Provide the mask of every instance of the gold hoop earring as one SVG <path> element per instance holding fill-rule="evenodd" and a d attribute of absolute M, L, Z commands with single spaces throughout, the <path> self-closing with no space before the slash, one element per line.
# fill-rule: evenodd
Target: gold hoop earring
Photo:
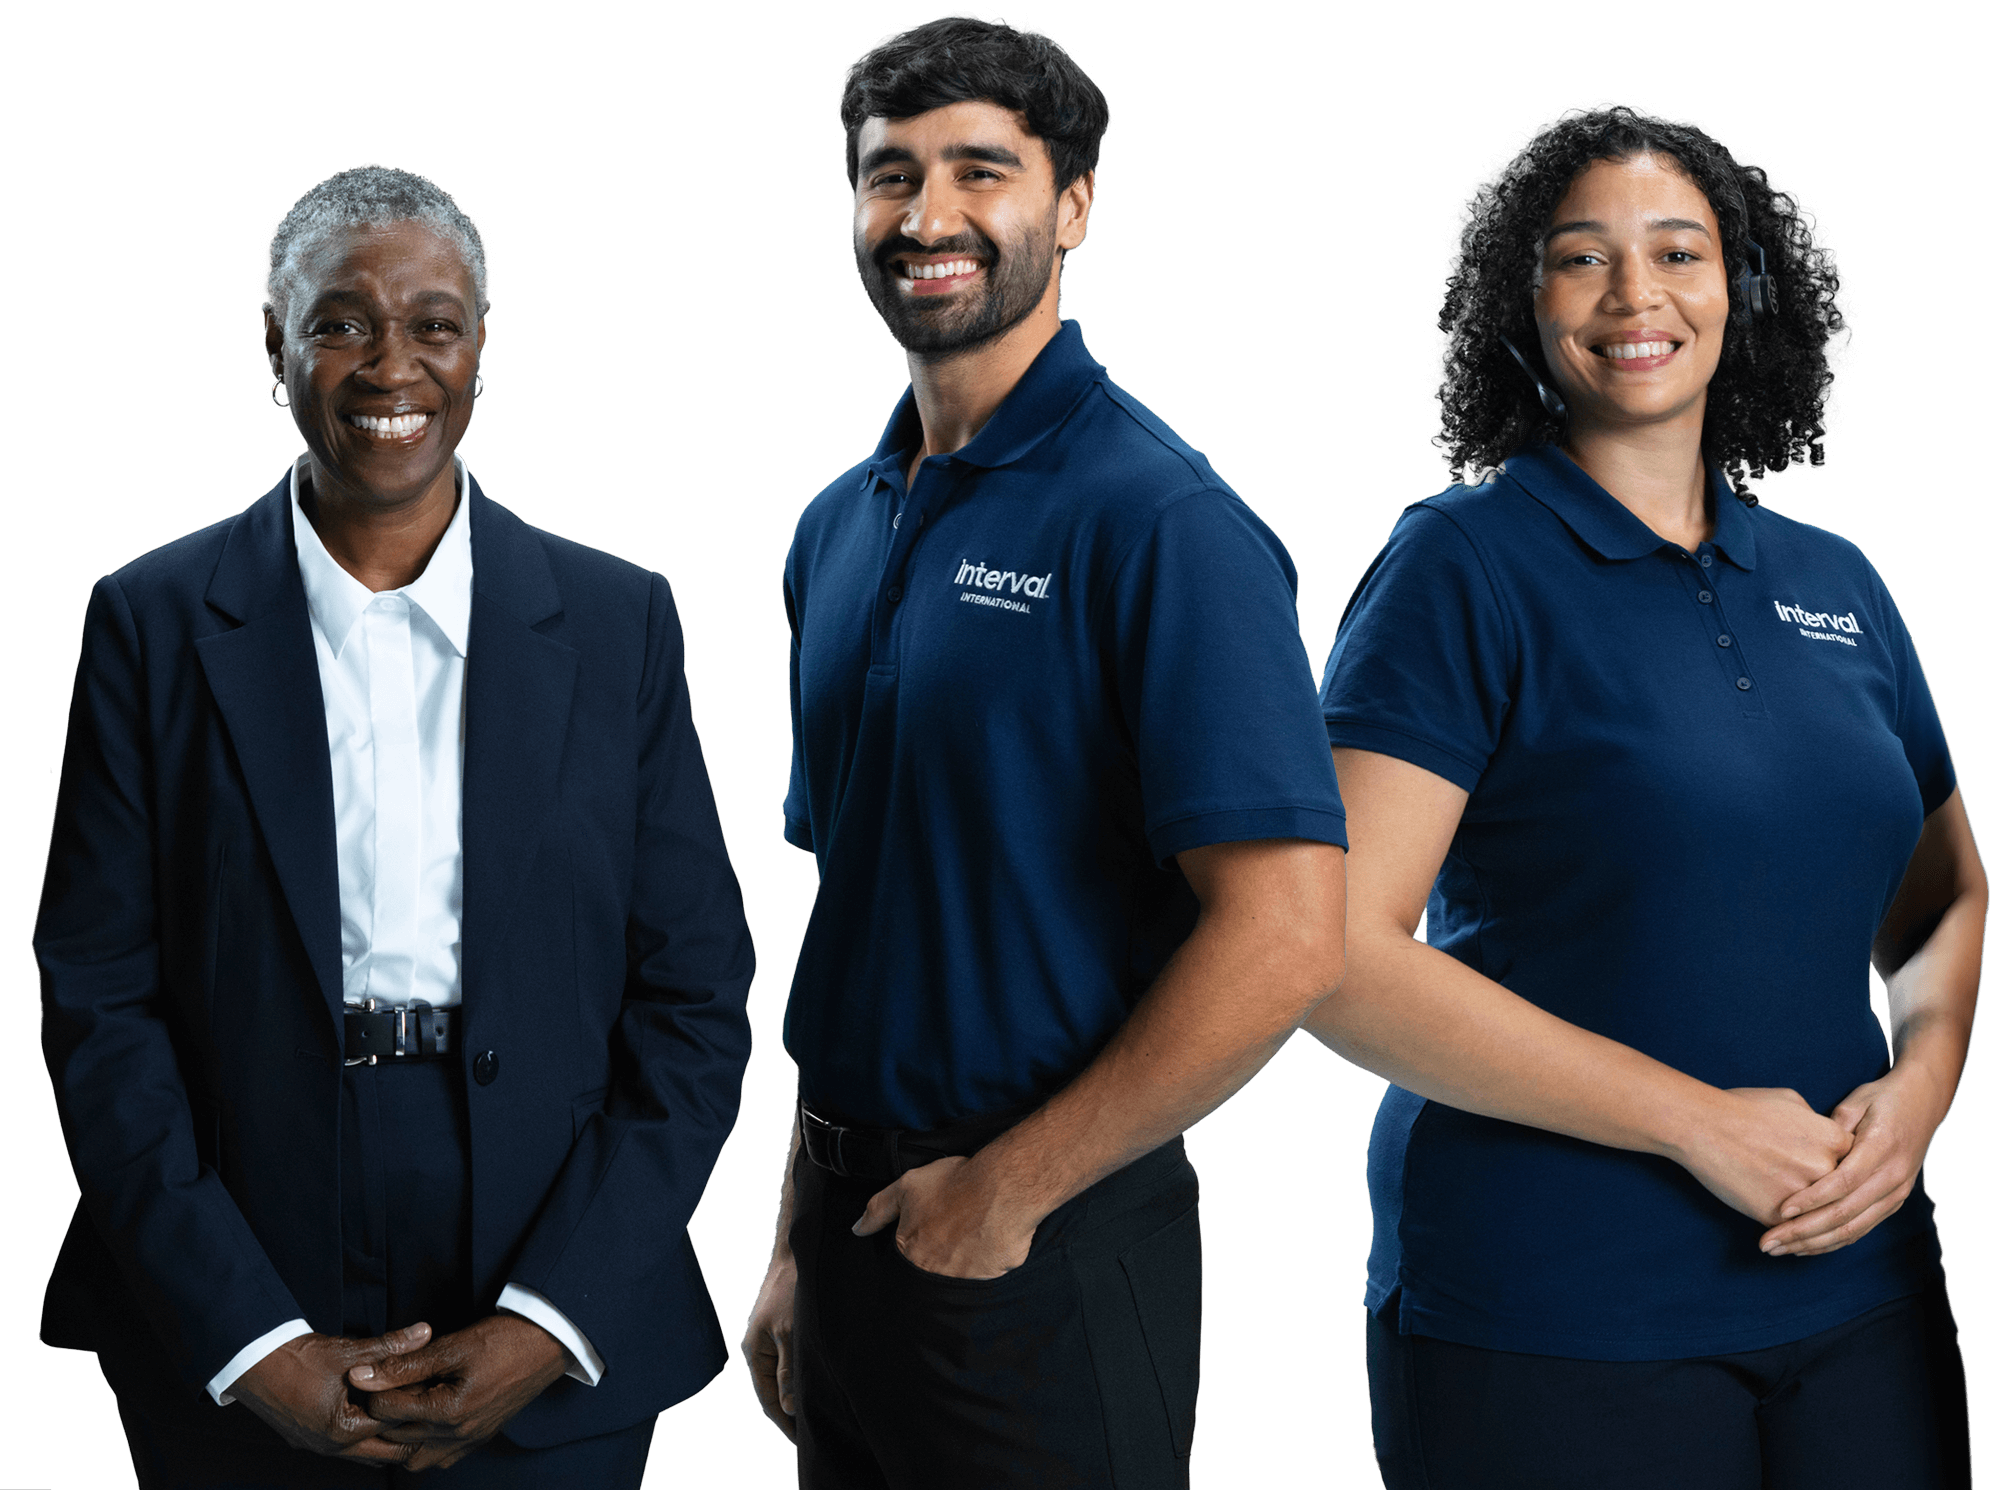
<path fill-rule="evenodd" d="M 271 401 L 280 408 L 290 408 L 288 394 L 286 400 L 282 402 L 278 399 L 278 390 L 285 386 L 283 379 L 277 379 L 270 392 Z"/>

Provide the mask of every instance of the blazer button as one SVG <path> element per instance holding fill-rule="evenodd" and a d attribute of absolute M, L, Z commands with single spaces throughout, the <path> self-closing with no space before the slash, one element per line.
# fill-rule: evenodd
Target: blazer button
<path fill-rule="evenodd" d="M 477 1056 L 473 1063 L 473 1074 L 476 1082 L 483 1086 L 492 1084 L 497 1078 L 499 1067 L 497 1052 L 489 1050 Z"/>

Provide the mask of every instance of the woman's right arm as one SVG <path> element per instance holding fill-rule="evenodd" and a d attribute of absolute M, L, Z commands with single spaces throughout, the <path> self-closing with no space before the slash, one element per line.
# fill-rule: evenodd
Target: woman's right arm
<path fill-rule="evenodd" d="M 1414 1093 L 1458 1109 L 1676 1161 L 1729 1206 L 1770 1226 L 1782 1202 L 1832 1170 L 1853 1142 L 1842 1126 L 1814 1112 L 1797 1093 L 1783 1089 L 1716 1089 L 1626 1046 L 1559 1019 L 1414 936 L 1425 905 L 1469 797 L 1465 790 L 1425 769 L 1384 754 L 1351 749 L 1334 750 L 1349 834 L 1347 979 L 1308 1019 L 1304 1026 L 1336 1053 Z"/>

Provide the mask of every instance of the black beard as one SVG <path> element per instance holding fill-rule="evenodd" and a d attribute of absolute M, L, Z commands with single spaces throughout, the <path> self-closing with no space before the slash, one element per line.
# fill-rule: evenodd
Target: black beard
<path fill-rule="evenodd" d="M 941 361 L 974 349 L 1004 334 L 1029 316 L 1045 295 L 1056 256 L 1055 238 L 1056 214 L 1052 208 L 1044 225 L 1002 249 L 975 229 L 929 245 L 897 234 L 871 247 L 856 236 L 856 262 L 869 297 L 895 338 L 909 354 L 930 361 Z M 978 259 L 986 274 L 978 290 L 937 298 L 908 295 L 898 287 L 903 276 L 890 261 L 898 254 L 959 256 Z"/>

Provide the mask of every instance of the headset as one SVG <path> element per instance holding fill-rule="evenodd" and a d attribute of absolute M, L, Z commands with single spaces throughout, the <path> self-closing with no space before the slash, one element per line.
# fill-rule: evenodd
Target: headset
<path fill-rule="evenodd" d="M 1741 299 L 1752 318 L 1773 315 L 1777 309 L 1778 281 L 1768 270 L 1765 250 L 1753 240 L 1746 240 L 1746 245 L 1755 262 L 1754 271 L 1748 261 L 1733 281 Z M 1558 393 L 1544 382 L 1523 354 L 1510 339 L 1502 335 L 1499 340 L 1514 360 L 1535 385 L 1541 404 L 1550 416 L 1560 422 L 1567 420 L 1567 406 Z"/>
<path fill-rule="evenodd" d="M 1746 240 L 1746 245 L 1755 262 L 1754 273 L 1748 262 L 1735 278 L 1735 285 L 1745 305 L 1753 317 L 1776 314 L 1777 307 L 1778 283 L 1776 277 L 1767 272 L 1765 249 L 1753 240 Z"/>

